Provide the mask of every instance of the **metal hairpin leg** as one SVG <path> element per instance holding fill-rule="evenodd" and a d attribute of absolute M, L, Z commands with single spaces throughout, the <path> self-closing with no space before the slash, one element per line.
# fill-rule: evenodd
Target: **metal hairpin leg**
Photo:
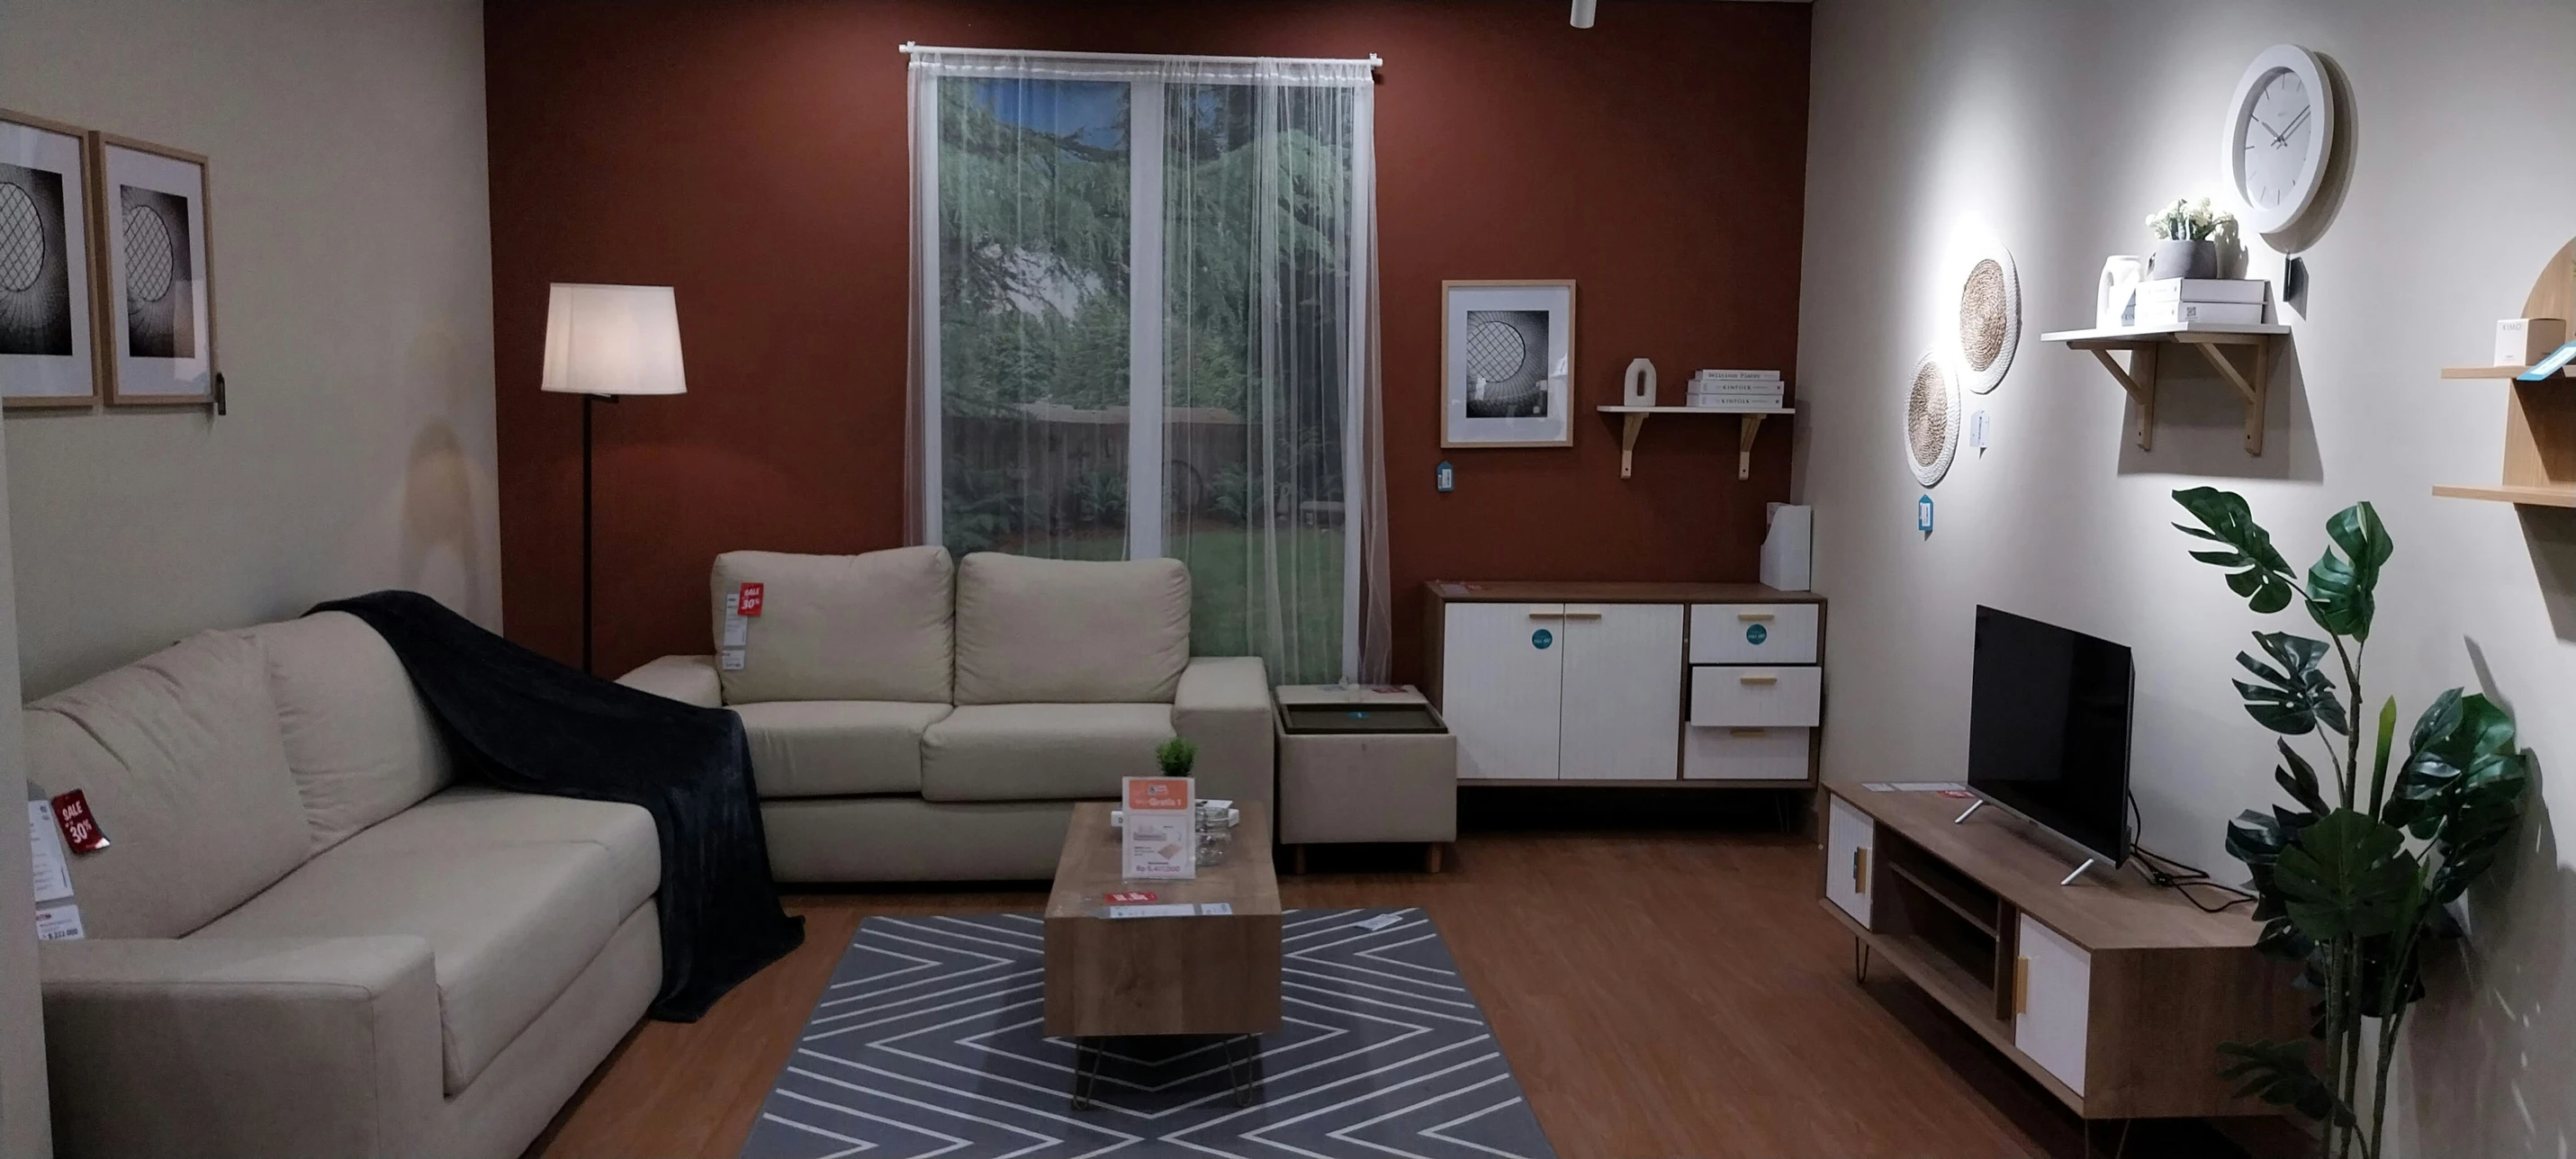
<path fill-rule="evenodd" d="M 1094 1038 L 1077 1038 L 1074 1043 L 1076 1053 L 1071 1102 L 1072 1108 L 1077 1111 L 1087 1110 L 1093 1105 L 1091 1097 L 1098 1075 L 1102 1054 L 1101 1040 Z"/>
<path fill-rule="evenodd" d="M 1252 1034 L 1227 1037 L 1222 1046 L 1235 1103 L 1239 1107 L 1248 1107 L 1252 1105 L 1256 1091 L 1257 1076 L 1252 1065 L 1258 1053 L 1257 1040 Z M 1235 1048 L 1239 1042 L 1244 1048 L 1242 1058 L 1238 1061 Z"/>
<path fill-rule="evenodd" d="M 2123 1159 L 2130 1132 L 2136 1120 L 2129 1118 L 2120 1119 L 2121 1129 L 2111 1159 Z M 2085 1156 L 2089 1159 L 2094 1155 L 2092 1125 L 2097 1120 L 2080 1120 L 2083 1128 Z"/>
<path fill-rule="evenodd" d="M 1855 977 L 1856 983 L 1865 983 L 1870 959 L 1870 950 L 1866 942 L 1855 936 L 1853 940 L 1854 949 Z"/>

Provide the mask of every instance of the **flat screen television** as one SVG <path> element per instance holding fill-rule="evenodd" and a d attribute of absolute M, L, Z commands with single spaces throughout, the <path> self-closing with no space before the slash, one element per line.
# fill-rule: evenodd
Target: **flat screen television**
<path fill-rule="evenodd" d="M 2117 867 L 2130 852 L 2126 825 L 2134 674 L 2131 651 L 2127 646 L 1981 605 L 1976 610 L 1968 784 L 1972 790 Z"/>

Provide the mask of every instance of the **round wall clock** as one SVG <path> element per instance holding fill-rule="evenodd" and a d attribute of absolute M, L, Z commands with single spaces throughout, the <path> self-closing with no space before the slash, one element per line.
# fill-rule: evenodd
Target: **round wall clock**
<path fill-rule="evenodd" d="M 2243 226 L 2257 233 L 2276 233 L 2293 224 L 2315 203 L 2326 173 L 2335 135 L 2335 95 L 2330 71 L 2316 55 L 2295 45 L 2277 45 L 2259 54 L 2246 71 L 2228 108 L 2223 171 L 2244 209 Z"/>
<path fill-rule="evenodd" d="M 1918 362 L 1907 395 L 1904 431 L 1909 464 L 1920 486 L 1929 488 L 1940 482 L 1951 465 L 1959 443 L 1961 402 L 1956 380 L 1938 351 L 1925 353 Z"/>
<path fill-rule="evenodd" d="M 2011 365 L 2020 336 L 2021 304 L 2017 273 L 2011 254 L 1997 242 L 1983 241 L 1971 253 L 1959 286 L 1954 355 L 1968 389 L 1981 394 L 1992 392 L 2002 383 Z"/>

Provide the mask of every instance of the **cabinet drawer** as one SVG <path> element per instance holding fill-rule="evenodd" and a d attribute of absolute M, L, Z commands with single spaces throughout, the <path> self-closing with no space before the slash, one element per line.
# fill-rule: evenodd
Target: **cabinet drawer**
<path fill-rule="evenodd" d="M 1814 667 L 1728 667 L 1693 667 L 1691 674 L 1689 723 L 1694 726 L 1775 727 L 1813 727 L 1820 724 L 1821 669 Z"/>
<path fill-rule="evenodd" d="M 1870 864 L 1874 843 L 1874 822 L 1863 812 L 1836 796 L 1828 795 L 1827 830 L 1824 891 L 1827 898 L 1865 928 L 1871 928 L 1873 912 L 1870 890 L 1873 869 Z"/>
<path fill-rule="evenodd" d="M 1804 780 L 1809 776 L 1810 729 L 1801 727 L 1692 727 L 1687 730 L 1684 742 L 1683 778 L 1705 780 Z"/>
<path fill-rule="evenodd" d="M 1817 663 L 1818 609 L 1817 604 L 1726 604 L 1694 605 L 1691 610 L 1690 661 L 1695 664 L 1808 664 Z"/>

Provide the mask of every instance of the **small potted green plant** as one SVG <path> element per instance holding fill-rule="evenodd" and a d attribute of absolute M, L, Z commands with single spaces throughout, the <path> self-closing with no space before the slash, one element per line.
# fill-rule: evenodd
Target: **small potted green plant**
<path fill-rule="evenodd" d="M 1198 749 L 1194 742 L 1186 738 L 1175 736 L 1157 747 L 1154 754 L 1157 763 L 1164 775 L 1171 777 L 1187 777 L 1191 775 Z"/>
<path fill-rule="evenodd" d="M 2181 198 L 2148 217 L 2145 222 L 2158 241 L 2149 254 L 2149 279 L 2220 277 L 2220 244 L 2234 241 L 2238 223 L 2232 214 L 2214 208 L 2210 198 L 2204 197 L 2195 203 Z"/>

